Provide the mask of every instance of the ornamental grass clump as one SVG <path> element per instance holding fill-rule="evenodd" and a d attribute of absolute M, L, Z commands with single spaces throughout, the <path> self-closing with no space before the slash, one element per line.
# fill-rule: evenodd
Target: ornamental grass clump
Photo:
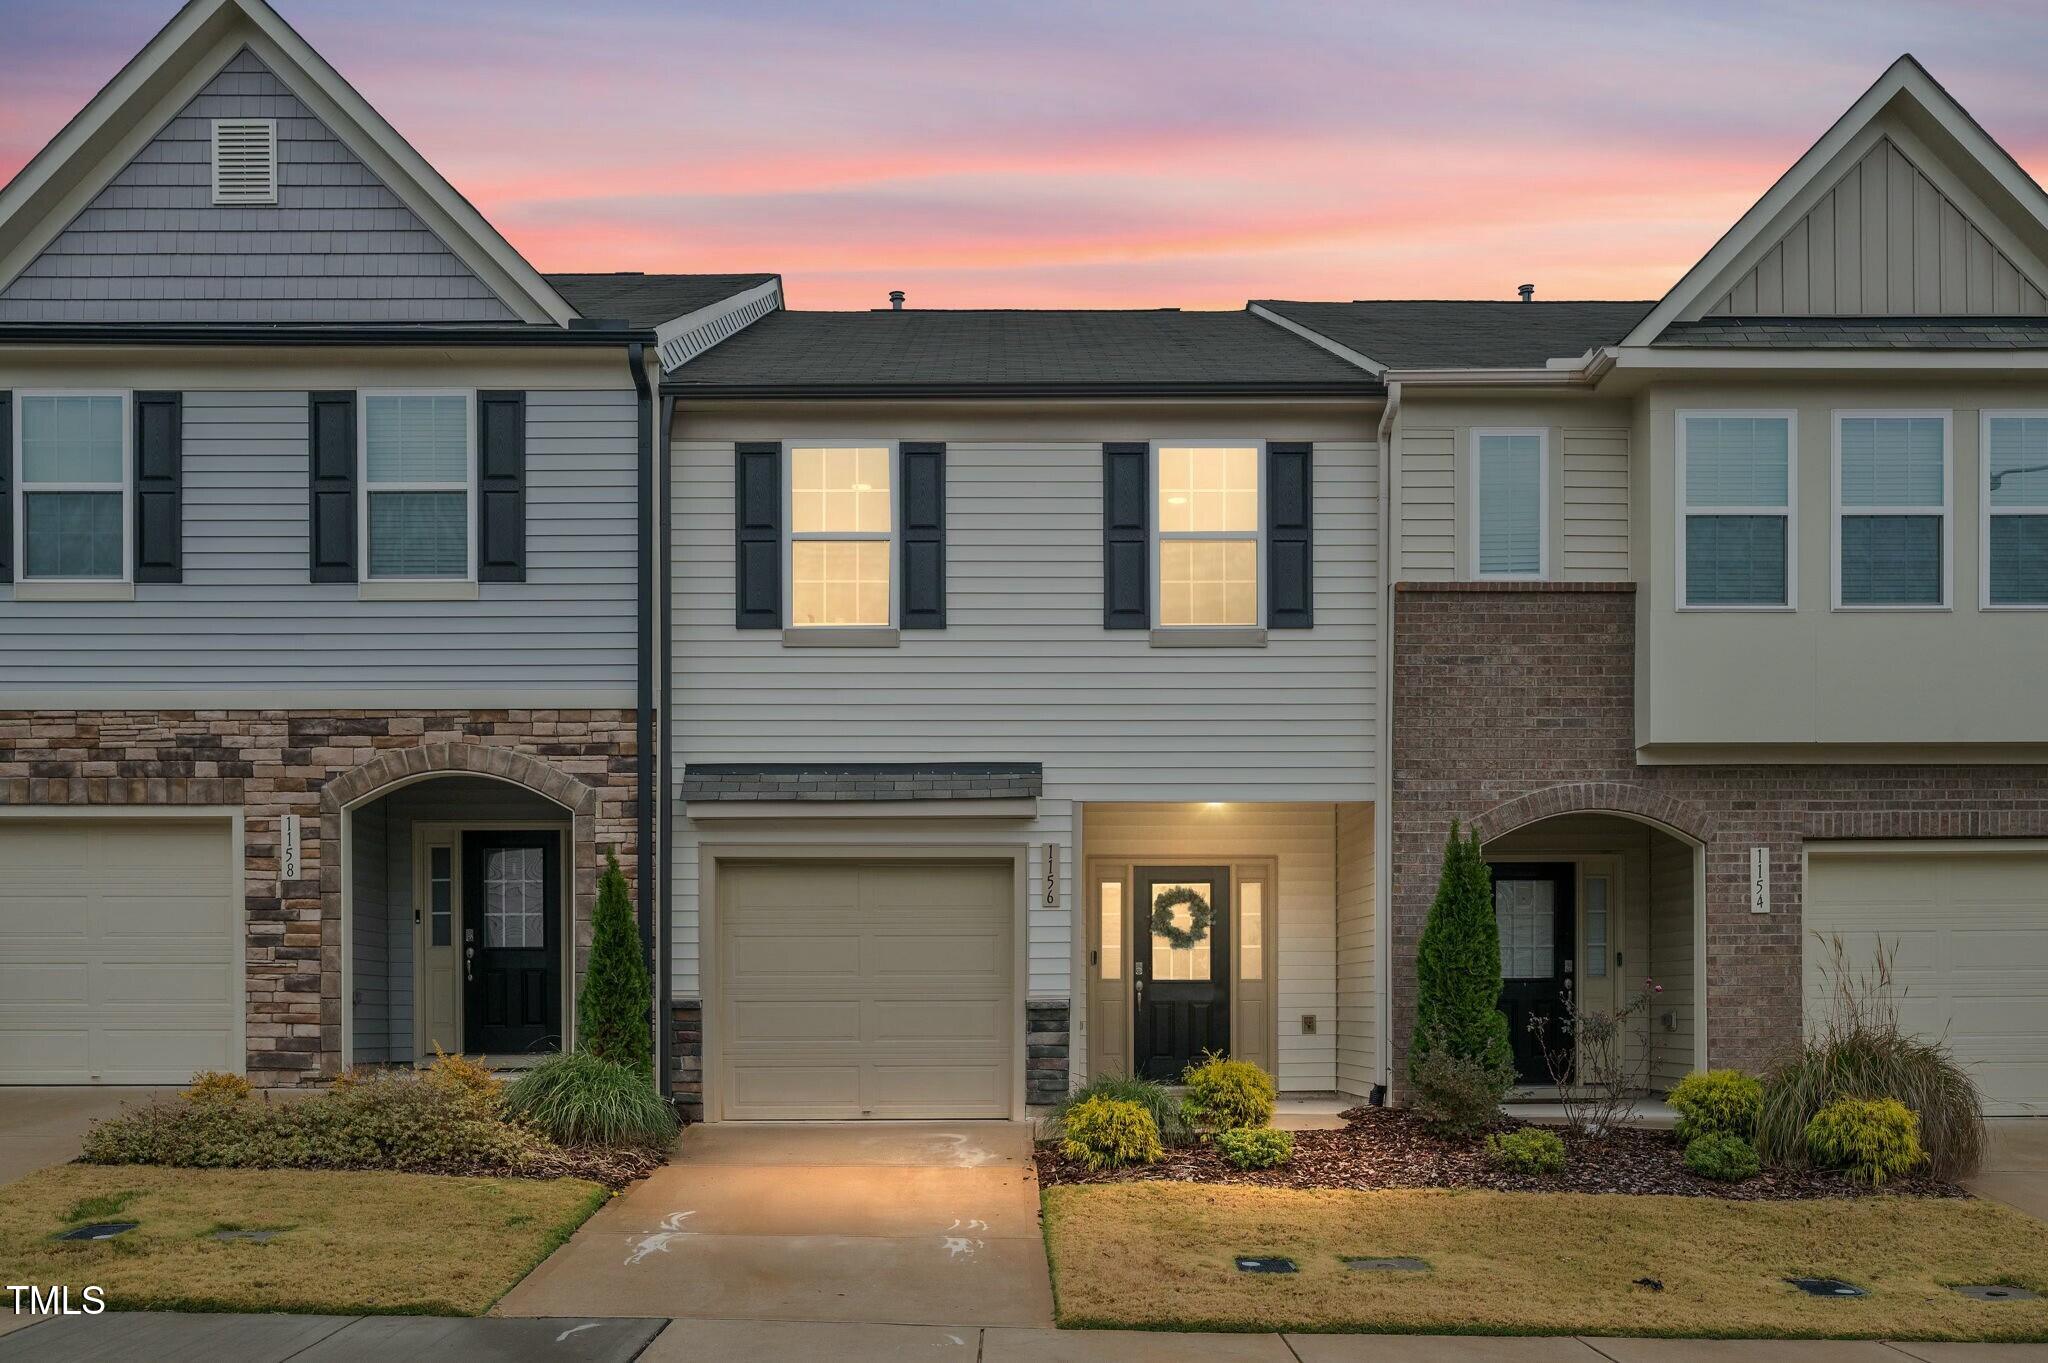
<path fill-rule="evenodd" d="M 1876 1099 L 1839 1099 L 1822 1109 L 1807 1126 L 1806 1137 L 1808 1152 L 1817 1164 L 1844 1170 L 1851 1180 L 1876 1186 L 1910 1171 L 1927 1159 L 1919 1138 L 1919 1119 L 1895 1098 Z"/>
<path fill-rule="evenodd" d="M 1063 1115 L 1060 1153 L 1093 1171 L 1154 1163 L 1165 1156 L 1158 1129 L 1150 1114 L 1136 1102 L 1098 1097 L 1076 1103 Z"/>
<path fill-rule="evenodd" d="M 1161 1141 L 1165 1147 L 1184 1147 L 1195 1143 L 1196 1133 L 1185 1113 L 1181 1098 L 1165 1086 L 1155 1081 L 1135 1076 L 1112 1073 L 1094 1076 L 1082 1087 L 1069 1093 L 1045 1120 L 1044 1133 L 1048 1139 L 1057 1140 L 1063 1137 L 1066 1117 L 1075 1107 L 1092 1099 L 1104 1099 L 1134 1103 L 1143 1109 L 1152 1119 Z"/>
<path fill-rule="evenodd" d="M 551 1056 L 525 1072 L 506 1090 L 505 1107 L 511 1118 L 525 1122 L 558 1144 L 635 1148 L 666 1148 L 676 1138 L 677 1124 L 672 1108 L 652 1087 L 647 1076 L 630 1067 L 581 1051 Z"/>
<path fill-rule="evenodd" d="M 1486 1146 L 1489 1162 L 1496 1168 L 1505 1172 L 1538 1176 L 1553 1176 L 1563 1172 L 1566 1162 L 1566 1148 L 1562 1139 L 1554 1132 L 1539 1127 L 1526 1127 L 1514 1131 L 1488 1136 Z"/>
<path fill-rule="evenodd" d="M 1278 1093 L 1273 1078 L 1257 1065 L 1207 1052 L 1201 1061 L 1189 1067 L 1182 1078 L 1186 1089 L 1185 1110 L 1190 1121 L 1198 1127 L 1215 1130 L 1265 1126 L 1273 1116 Z"/>
<path fill-rule="evenodd" d="M 1228 1162 L 1242 1170 L 1260 1170 L 1276 1167 L 1291 1160 L 1293 1153 L 1293 1138 L 1290 1132 L 1269 1127 L 1244 1127 L 1220 1130 L 1212 1136 L 1217 1149 Z"/>
<path fill-rule="evenodd" d="M 1724 1134 L 1748 1141 L 1754 1137 L 1764 1098 L 1764 1087 L 1759 1080 L 1735 1069 L 1690 1072 L 1671 1089 L 1666 1100 L 1680 1115 L 1675 1131 L 1679 1140 L 1685 1143 L 1709 1134 Z"/>

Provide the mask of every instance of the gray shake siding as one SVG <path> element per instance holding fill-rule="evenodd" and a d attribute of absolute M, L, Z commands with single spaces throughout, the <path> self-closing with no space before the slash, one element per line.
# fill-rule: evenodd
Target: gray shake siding
<path fill-rule="evenodd" d="M 497 322 L 518 320 L 510 309 L 256 57 L 245 48 L 150 142 L 0 296 L 0 322 Z M 279 199 L 275 206 L 213 206 L 211 199 L 211 120 L 225 117 L 276 119 Z"/>
<path fill-rule="evenodd" d="M 79 692 L 91 703 L 172 704 L 179 695 L 202 694 L 208 705 L 397 703 L 466 706 L 524 703 L 630 705 L 634 697 L 636 418 L 631 392 L 533 390 L 528 395 L 527 582 L 482 585 L 473 601 L 363 601 L 354 584 L 314 585 L 307 581 L 307 394 L 299 391 L 185 392 L 184 582 L 136 586 L 134 602 L 11 601 L 12 587 L 0 586 L 0 702 L 57 705 Z"/>

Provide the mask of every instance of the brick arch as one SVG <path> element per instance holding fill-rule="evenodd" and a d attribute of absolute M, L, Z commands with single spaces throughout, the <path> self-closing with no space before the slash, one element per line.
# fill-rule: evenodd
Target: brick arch
<path fill-rule="evenodd" d="M 596 815 L 598 792 L 583 782 L 534 756 L 506 747 L 472 743 L 445 742 L 387 751 L 326 783 L 321 790 L 322 817 L 336 815 L 384 789 L 430 775 L 469 774 L 498 779 L 527 788 L 582 818 Z"/>
<path fill-rule="evenodd" d="M 1606 813 L 1630 816 L 1655 823 L 1705 846 L 1713 840 L 1716 823 L 1709 813 L 1695 805 L 1638 784 L 1614 781 L 1564 783 L 1534 791 L 1497 804 L 1471 820 L 1470 827 L 1482 842 L 1489 842 L 1516 829 L 1561 815 L 1576 813 Z"/>

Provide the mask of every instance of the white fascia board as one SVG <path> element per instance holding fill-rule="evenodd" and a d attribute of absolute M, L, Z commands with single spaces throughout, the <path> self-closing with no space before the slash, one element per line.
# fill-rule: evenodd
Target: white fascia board
<path fill-rule="evenodd" d="M 1613 351 L 1613 367 L 1635 371 L 1728 371 L 1732 372 L 1807 371 L 1861 371 L 1892 372 L 1918 370 L 1983 373 L 2048 371 L 2048 350 L 1938 350 L 1758 349 L 1625 346 Z"/>
<path fill-rule="evenodd" d="M 1366 355 L 1342 344 L 1322 333 L 1255 303 L 1246 305 L 1252 314 L 1293 333 L 1375 376 L 1382 376 L 1386 371 L 1386 366 Z"/>
<path fill-rule="evenodd" d="M 657 351 L 663 373 L 672 373 L 691 359 L 743 330 L 761 317 L 783 308 L 782 283 L 779 275 L 766 282 L 658 325 L 656 329 Z"/>
<path fill-rule="evenodd" d="M 1008 799 L 941 799 L 898 801 L 842 800 L 719 801 L 703 800 L 686 802 L 683 816 L 695 822 L 722 820 L 794 820 L 885 819 L 910 820 L 937 819 L 1028 820 L 1038 817 L 1037 799 L 1028 797 Z"/>

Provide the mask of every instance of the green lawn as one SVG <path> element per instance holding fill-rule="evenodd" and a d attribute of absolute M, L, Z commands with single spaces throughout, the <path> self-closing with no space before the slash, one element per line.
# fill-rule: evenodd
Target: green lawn
<path fill-rule="evenodd" d="M 11 1282 L 70 1285 L 74 1301 L 85 1285 L 101 1285 L 109 1308 L 256 1312 L 481 1314 L 567 1237 L 609 1196 L 602 1187 L 576 1179 L 545 1181 L 384 1173 L 66 1165 L 42 1171 L 0 1189 L 0 1263 Z M 85 1221 L 136 1220 L 139 1228 L 114 1240 L 58 1243 L 50 1236 Z M 281 1231 L 268 1243 L 215 1241 L 211 1234 L 226 1229 Z"/>
<path fill-rule="evenodd" d="M 1050 1188 L 1044 1196 L 1045 1227 L 1060 1325 L 1085 1328 L 1825 1337 L 1984 1340 L 2048 1340 L 2048 1300 L 1983 1303 L 1950 1292 L 1949 1284 L 1997 1282 L 2048 1290 L 2048 1227 L 2017 1211 L 1989 1202 L 1888 1197 L 1825 1201 L 1742 1203 L 1702 1198 L 1427 1190 L 1301 1192 L 1237 1186 L 1134 1183 Z M 1787 1276 L 1837 1276 L 1871 1290 L 1867 1298 L 1835 1301 L 1804 1296 L 1781 1280 Z M 1414 1256 L 1430 1263 L 1424 1273 L 1363 1272 L 1344 1268 L 1343 1257 Z M 1290 1256 L 1300 1267 L 1292 1276 L 1239 1273 L 1233 1259 L 1246 1254 Z M 1636 1283 L 1642 1277 L 1662 1281 L 1661 1292 Z"/>

